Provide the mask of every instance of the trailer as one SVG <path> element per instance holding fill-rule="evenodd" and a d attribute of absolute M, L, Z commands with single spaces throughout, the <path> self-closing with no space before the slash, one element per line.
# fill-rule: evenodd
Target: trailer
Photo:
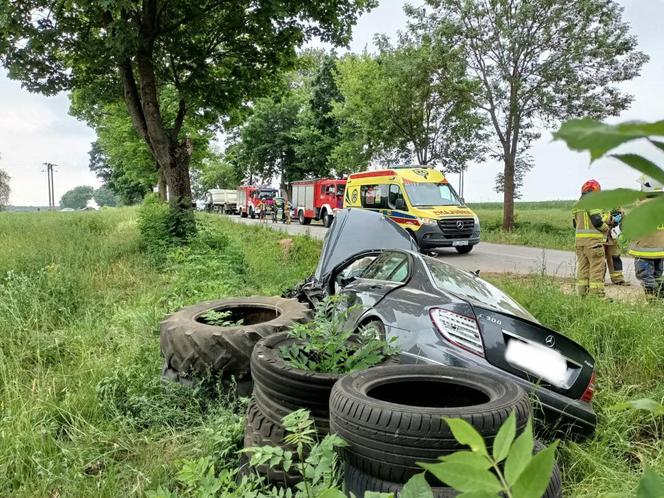
<path fill-rule="evenodd" d="M 278 190 L 268 186 L 263 187 L 251 186 L 240 186 L 237 190 L 237 213 L 242 217 L 249 217 L 254 218 L 261 214 L 262 208 L 267 211 L 271 211 L 274 204 L 274 199 L 278 194 Z"/>
<path fill-rule="evenodd" d="M 300 224 L 305 225 L 309 224 L 313 220 L 322 221 L 326 227 L 330 226 L 334 218 L 335 211 L 342 208 L 345 188 L 346 180 L 328 179 L 317 179 L 315 180 L 305 180 L 292 183 L 292 194 L 293 216 L 297 218 Z"/>
<path fill-rule="evenodd" d="M 206 192 L 206 210 L 217 212 L 224 214 L 234 214 L 237 210 L 237 191 L 229 189 L 211 189 Z"/>

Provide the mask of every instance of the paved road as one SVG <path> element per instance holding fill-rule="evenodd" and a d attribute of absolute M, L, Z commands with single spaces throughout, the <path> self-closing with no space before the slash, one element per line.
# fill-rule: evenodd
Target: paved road
<path fill-rule="evenodd" d="M 570 251 L 537 248 L 522 246 L 497 244 L 485 242 L 480 242 L 469 255 L 461 255 L 451 248 L 445 248 L 437 250 L 437 257 L 445 261 L 467 270 L 474 271 L 479 269 L 483 273 L 505 273 L 509 272 L 523 274 L 543 272 L 548 275 L 560 277 L 574 277 L 575 271 L 575 254 Z M 323 239 L 327 229 L 321 225 L 300 226 L 297 222 L 290 225 L 268 223 L 266 226 L 293 234 L 309 235 L 315 238 Z M 635 278 L 632 258 L 623 257 L 623 261 L 626 279 L 635 284 L 639 282 Z M 258 224 L 259 220 L 229 216 L 234 221 L 249 224 Z"/>

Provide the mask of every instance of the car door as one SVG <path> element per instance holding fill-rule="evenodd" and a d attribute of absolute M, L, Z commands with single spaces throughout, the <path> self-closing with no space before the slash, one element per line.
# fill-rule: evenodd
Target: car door
<path fill-rule="evenodd" d="M 398 251 L 386 251 L 378 257 L 362 272 L 360 276 L 340 289 L 340 294 L 347 297 L 347 306 L 356 308 L 352 315 L 358 317 L 377 304 L 386 294 L 403 285 L 409 278 L 411 265 L 410 256 L 406 253 Z"/>

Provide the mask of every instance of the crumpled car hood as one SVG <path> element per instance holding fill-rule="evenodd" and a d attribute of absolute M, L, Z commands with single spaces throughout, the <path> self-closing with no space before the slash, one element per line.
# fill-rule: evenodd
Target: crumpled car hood
<path fill-rule="evenodd" d="M 338 265 L 355 254 L 372 249 L 397 249 L 418 251 L 417 245 L 410 235 L 396 223 L 390 219 L 377 212 L 360 209 L 347 208 L 336 212 L 333 223 L 326 234 L 318 266 L 314 275 L 315 279 L 320 282 Z"/>

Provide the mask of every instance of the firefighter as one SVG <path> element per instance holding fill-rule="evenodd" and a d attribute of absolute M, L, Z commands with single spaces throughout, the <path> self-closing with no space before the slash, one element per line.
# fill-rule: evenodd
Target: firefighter
<path fill-rule="evenodd" d="M 640 280 L 645 292 L 647 298 L 653 299 L 658 297 L 664 299 L 664 225 L 659 225 L 655 231 L 631 242 L 628 253 L 634 257 L 635 271 L 637 279 Z M 662 194 L 662 186 L 652 181 L 645 180 L 642 184 L 642 191 L 650 193 L 644 202 L 648 202 L 649 200 Z"/>
<path fill-rule="evenodd" d="M 621 250 L 618 241 L 621 231 L 621 223 L 625 212 L 621 209 L 615 209 L 610 212 L 605 214 L 604 221 L 610 228 L 605 243 L 605 255 L 610 279 L 613 284 L 620 285 L 630 285 L 625 281 L 623 273 L 623 266 L 621 258 Z"/>
<path fill-rule="evenodd" d="M 604 297 L 604 279 L 606 267 L 604 244 L 610 227 L 604 222 L 602 210 L 597 209 L 585 210 L 576 208 L 573 212 L 573 225 L 576 231 L 575 242 L 577 261 L 577 274 L 576 289 L 578 294 L 582 296 L 589 293 Z M 601 190 L 600 184 L 595 180 L 589 180 L 582 185 L 581 197 L 593 192 L 597 192 Z"/>

